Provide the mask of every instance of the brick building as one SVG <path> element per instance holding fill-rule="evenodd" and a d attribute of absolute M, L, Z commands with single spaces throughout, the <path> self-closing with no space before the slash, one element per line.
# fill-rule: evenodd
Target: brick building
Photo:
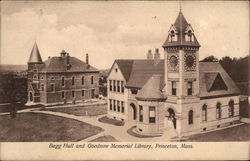
<path fill-rule="evenodd" d="M 179 136 L 206 131 L 232 125 L 239 120 L 239 90 L 235 83 L 218 62 L 199 62 L 199 51 L 200 45 L 195 37 L 194 30 L 184 17 L 181 11 L 174 24 L 170 27 L 167 38 L 163 45 L 164 53 L 164 59 L 160 59 L 160 54 L 157 48 L 153 55 L 150 49 L 147 55 L 147 59 L 139 60 L 116 60 L 111 69 L 108 78 L 108 116 L 116 119 L 133 122 L 136 126 L 135 132 L 145 135 L 155 136 L 161 135 L 172 128 Z"/>
<path fill-rule="evenodd" d="M 47 60 L 43 61 L 36 43 L 35 43 L 32 50 L 28 63 L 28 103 L 52 104 L 54 103 L 77 102 L 97 97 L 99 94 L 99 71 L 95 68 L 89 64 L 89 58 L 87 53 L 86 55 L 86 63 L 76 58 L 71 56 L 63 50 L 60 54 L 60 56 L 54 57 L 49 57 Z"/>

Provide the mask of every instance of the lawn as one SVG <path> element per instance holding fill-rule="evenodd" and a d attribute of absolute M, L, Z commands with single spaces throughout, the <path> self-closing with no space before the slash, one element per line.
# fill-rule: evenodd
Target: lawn
<path fill-rule="evenodd" d="M 14 104 L 10 104 L 0 105 L 0 113 L 9 112 L 14 109 L 13 108 L 14 106 L 17 111 L 20 110 L 30 108 L 39 108 L 44 107 L 44 105 L 36 104 L 38 105 L 27 106 L 20 103 L 16 103 Z"/>
<path fill-rule="evenodd" d="M 119 126 L 123 126 L 125 124 L 124 121 L 114 120 L 116 119 L 109 118 L 106 116 L 103 117 L 98 119 L 98 121 L 105 123 L 114 125 Z"/>
<path fill-rule="evenodd" d="M 95 139 L 90 141 L 91 142 L 118 142 L 118 140 L 116 140 L 113 136 L 109 135 L 103 135 L 105 136 L 101 136 Z"/>
<path fill-rule="evenodd" d="M 250 139 L 249 130 L 250 132 L 250 124 L 244 124 L 242 125 L 237 126 L 229 128 L 228 128 L 221 130 L 211 132 L 189 136 L 187 140 L 184 141 L 204 142 L 221 141 L 249 141 Z"/>
<path fill-rule="evenodd" d="M 52 108 L 42 109 L 46 111 L 60 112 L 64 113 L 71 114 L 78 116 L 86 116 L 86 111 L 88 116 L 95 116 L 100 115 L 107 114 L 107 109 L 106 105 L 94 105 L 90 106 L 84 106 L 70 107 L 56 108 Z"/>
<path fill-rule="evenodd" d="M 104 130 L 102 128 L 98 127 L 79 121 L 52 115 L 35 113 L 29 112 L 31 113 L 18 113 L 16 118 L 12 119 L 11 120 L 10 115 L 0 115 L 0 142 L 63 142 L 72 141 L 70 142 L 78 141 L 99 133 Z"/>

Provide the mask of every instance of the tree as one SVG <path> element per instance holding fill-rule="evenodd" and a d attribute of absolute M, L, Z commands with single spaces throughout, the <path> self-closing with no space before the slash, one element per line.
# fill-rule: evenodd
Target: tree
<path fill-rule="evenodd" d="M 207 57 L 202 60 L 201 62 L 218 62 L 218 58 L 217 58 L 212 55 L 211 55 Z"/>
<path fill-rule="evenodd" d="M 10 108 L 11 116 L 11 117 L 15 117 L 17 108 L 17 106 L 19 107 L 24 105 L 27 101 L 27 78 L 15 78 L 13 74 L 11 73 L 4 73 L 6 74 L 1 73 L 0 76 L 0 102 L 3 103 L 10 103 L 11 105 L 11 110 Z"/>

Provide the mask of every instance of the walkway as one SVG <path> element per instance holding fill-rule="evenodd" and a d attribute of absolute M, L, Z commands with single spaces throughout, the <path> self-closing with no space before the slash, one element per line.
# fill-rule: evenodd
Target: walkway
<path fill-rule="evenodd" d="M 106 115 L 92 116 L 93 117 L 87 116 L 77 116 L 69 114 L 58 112 L 47 111 L 31 110 L 26 109 L 18 112 L 30 112 L 41 113 L 59 116 L 67 118 L 73 119 L 90 124 L 96 126 L 98 126 L 104 129 L 104 131 L 96 135 L 90 137 L 83 140 L 81 141 L 85 142 L 93 140 L 101 136 L 107 135 L 111 135 L 112 136 L 117 140 L 123 142 L 160 142 L 169 141 L 172 137 L 176 136 L 175 130 L 169 131 L 169 133 L 165 132 L 162 136 L 158 137 L 154 137 L 140 138 L 132 136 L 131 135 L 127 133 L 127 130 L 133 126 L 134 126 L 134 124 L 126 122 L 124 126 L 117 126 L 100 122 L 97 119 Z"/>

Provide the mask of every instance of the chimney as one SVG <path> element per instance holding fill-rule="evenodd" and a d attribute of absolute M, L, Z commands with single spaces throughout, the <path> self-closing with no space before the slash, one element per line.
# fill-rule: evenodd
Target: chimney
<path fill-rule="evenodd" d="M 89 64 L 89 57 L 87 52 L 86 55 L 86 64 Z"/>
<path fill-rule="evenodd" d="M 158 47 L 157 49 L 156 47 L 154 55 L 154 59 L 156 66 L 158 64 L 160 60 L 160 55 Z"/>
<path fill-rule="evenodd" d="M 67 57 L 66 58 L 67 66 L 69 63 L 69 53 L 66 53 Z"/>
<path fill-rule="evenodd" d="M 153 56 L 150 49 L 149 48 L 147 55 L 147 59 L 153 59 Z"/>
<path fill-rule="evenodd" d="M 86 60 L 87 68 L 88 70 L 90 66 L 89 63 L 89 57 L 87 52 L 86 54 Z"/>
<path fill-rule="evenodd" d="M 69 70 L 71 66 L 69 60 L 69 53 L 66 53 L 66 64 L 67 62 L 66 66 L 67 70 Z"/>

